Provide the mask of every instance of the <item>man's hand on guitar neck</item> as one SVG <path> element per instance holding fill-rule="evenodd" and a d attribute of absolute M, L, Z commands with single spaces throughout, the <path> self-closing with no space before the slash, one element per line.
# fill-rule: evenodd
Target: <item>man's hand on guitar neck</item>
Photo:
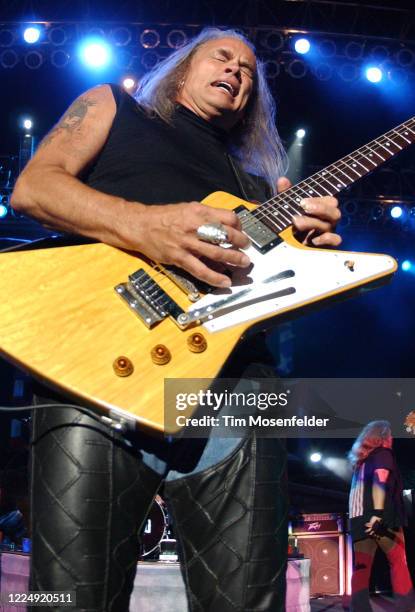
<path fill-rule="evenodd" d="M 325 197 L 304 198 L 303 203 L 305 214 L 301 216 L 294 217 L 294 225 L 296 232 L 296 236 L 303 244 L 313 246 L 325 246 L 336 247 L 340 245 L 342 241 L 341 237 L 333 231 L 341 216 L 338 206 L 338 200 L 333 197 L 327 196 Z M 282 192 L 293 186 L 287 177 L 281 177 L 278 181 L 277 186 L 278 192 Z"/>

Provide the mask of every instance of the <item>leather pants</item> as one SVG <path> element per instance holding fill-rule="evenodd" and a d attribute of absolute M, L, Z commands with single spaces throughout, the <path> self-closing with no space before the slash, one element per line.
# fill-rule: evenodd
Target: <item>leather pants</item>
<path fill-rule="evenodd" d="M 32 558 L 31 590 L 76 592 L 76 611 L 127 612 L 139 554 L 138 534 L 144 523 L 153 499 L 160 488 L 174 519 L 174 530 L 179 543 L 181 566 L 191 612 L 283 612 L 285 600 L 285 573 L 287 542 L 287 503 L 285 473 L 285 452 L 283 442 L 277 439 L 258 439 L 252 435 L 243 440 L 231 454 L 214 466 L 189 476 L 166 482 L 162 476 L 145 465 L 137 448 L 127 446 L 121 435 L 86 413 L 64 406 L 54 409 L 36 409 L 33 421 L 31 484 L 33 553 Z"/>

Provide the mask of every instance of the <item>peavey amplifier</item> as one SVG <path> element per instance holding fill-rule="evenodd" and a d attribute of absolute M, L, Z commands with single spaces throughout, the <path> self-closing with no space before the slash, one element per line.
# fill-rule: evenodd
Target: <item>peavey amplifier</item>
<path fill-rule="evenodd" d="M 344 519 L 342 514 L 334 513 L 320 513 L 318 514 L 306 514 L 298 515 L 290 521 L 290 533 L 301 535 L 299 534 L 334 533 L 344 533 Z"/>
<path fill-rule="evenodd" d="M 290 521 L 289 531 L 295 539 L 295 545 L 299 552 L 311 561 L 310 576 L 310 591 L 313 596 L 322 595 L 342 595 L 346 592 L 345 569 L 345 550 L 344 521 L 342 514 L 332 513 L 321 513 L 317 514 L 306 514 L 298 515 Z"/>

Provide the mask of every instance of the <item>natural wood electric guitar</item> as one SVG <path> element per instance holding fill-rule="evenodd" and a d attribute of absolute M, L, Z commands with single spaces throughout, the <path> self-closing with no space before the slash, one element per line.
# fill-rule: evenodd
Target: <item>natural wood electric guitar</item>
<path fill-rule="evenodd" d="M 415 117 L 258 207 L 223 192 L 210 194 L 203 202 L 210 206 L 236 210 L 252 244 L 247 252 L 253 264 L 251 268 L 234 274 L 232 289 L 203 292 L 198 283 L 181 271 L 156 265 L 139 255 L 100 243 L 40 250 L 3 253 L 0 257 L 1 290 L 0 319 L 0 345 L 2 355 L 38 378 L 79 401 L 99 407 L 103 413 L 135 420 L 143 427 L 164 430 L 163 399 L 165 378 L 216 378 L 242 335 L 255 324 L 269 326 L 270 320 L 308 305 L 367 285 L 392 275 L 398 266 L 391 256 L 305 247 L 296 241 L 291 230 L 293 216 L 304 212 L 299 203 L 303 197 L 335 195 L 415 141 Z"/>

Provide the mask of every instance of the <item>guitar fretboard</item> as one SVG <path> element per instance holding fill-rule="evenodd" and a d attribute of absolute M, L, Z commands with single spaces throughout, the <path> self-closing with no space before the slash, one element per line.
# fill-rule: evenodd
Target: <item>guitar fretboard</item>
<path fill-rule="evenodd" d="M 264 222 L 275 231 L 279 232 L 292 225 L 294 215 L 304 215 L 304 209 L 300 203 L 302 199 L 311 197 L 334 196 L 374 170 L 407 147 L 415 142 L 415 116 L 400 125 L 318 172 L 264 203 L 252 215 Z"/>

